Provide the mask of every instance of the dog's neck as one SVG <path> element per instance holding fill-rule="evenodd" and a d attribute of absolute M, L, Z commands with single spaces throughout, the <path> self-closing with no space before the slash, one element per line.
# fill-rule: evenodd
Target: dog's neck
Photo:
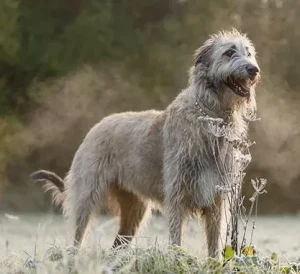
<path fill-rule="evenodd" d="M 241 113 L 240 108 L 242 103 L 245 103 L 237 100 L 232 100 L 228 94 L 230 91 L 217 89 L 217 87 L 211 84 L 208 84 L 204 82 L 197 87 L 193 86 L 191 87 L 194 91 L 195 103 L 196 107 L 207 115 L 216 118 L 221 118 L 225 121 L 230 121 L 232 117 L 234 112 L 237 114 Z"/>
<path fill-rule="evenodd" d="M 219 103 L 213 104 L 207 104 L 207 103 L 204 96 L 200 96 L 196 94 L 195 105 L 199 110 L 201 113 L 207 116 L 218 116 L 213 118 L 221 118 L 225 121 L 228 122 L 231 120 L 234 110 L 234 108 L 228 107 L 224 108 L 223 109 Z"/>
<path fill-rule="evenodd" d="M 214 118 L 221 118 L 224 122 L 224 124 L 232 124 L 236 135 L 238 136 L 247 132 L 248 127 L 246 121 L 244 112 L 247 107 L 247 102 L 244 98 L 240 98 L 236 96 L 229 90 L 225 87 L 222 87 L 222 89 L 218 89 L 207 81 L 200 81 L 199 85 L 192 84 L 188 87 L 192 95 L 194 102 L 190 102 L 198 109 L 198 113 L 203 116 Z"/>

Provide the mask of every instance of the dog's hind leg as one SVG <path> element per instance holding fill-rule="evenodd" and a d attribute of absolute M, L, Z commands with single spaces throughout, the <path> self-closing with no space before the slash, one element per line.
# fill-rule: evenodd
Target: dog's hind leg
<path fill-rule="evenodd" d="M 82 241 L 87 227 L 90 221 L 92 214 L 94 214 L 95 206 L 95 201 L 91 198 L 93 197 L 86 197 L 85 199 L 81 199 L 78 203 L 75 213 L 75 224 L 76 230 L 75 228 L 74 246 L 77 246 L 76 247 L 80 245 Z"/>
<path fill-rule="evenodd" d="M 89 225 L 92 216 L 96 214 L 98 208 L 103 206 L 104 201 L 103 197 L 105 192 L 105 188 L 99 189 L 99 182 L 96 176 L 77 176 L 73 174 L 72 179 L 70 175 L 67 179 L 71 182 L 68 184 L 66 200 L 65 204 L 66 208 L 66 212 L 75 224 L 74 246 L 77 247 L 81 244 L 88 225 Z"/>
<path fill-rule="evenodd" d="M 74 246 L 79 246 L 81 243 L 83 239 L 85 232 L 90 220 L 92 212 L 91 208 L 86 207 L 86 205 L 81 205 L 77 210 L 76 215 L 75 219 L 76 217 L 75 223 L 76 221 L 76 227 L 74 241 Z M 87 200 L 86 203 L 91 202 Z"/>
<path fill-rule="evenodd" d="M 146 218 L 151 209 L 147 202 L 143 201 L 136 195 L 132 193 L 122 189 L 116 187 L 114 193 L 119 205 L 120 209 L 120 228 L 119 226 L 118 234 L 115 239 L 113 245 L 113 249 L 121 245 L 127 244 L 131 242 L 132 238 L 136 233 L 141 224 Z"/>

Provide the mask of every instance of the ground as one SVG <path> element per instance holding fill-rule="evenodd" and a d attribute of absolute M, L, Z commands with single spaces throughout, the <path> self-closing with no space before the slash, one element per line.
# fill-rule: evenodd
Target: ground
<path fill-rule="evenodd" d="M 23 265 L 28 259 L 38 261 L 43 261 L 48 249 L 55 247 L 67 247 L 72 245 L 72 230 L 70 226 L 61 216 L 47 215 L 26 215 L 12 216 L 1 212 L 0 223 L 0 257 L 2 261 L 2 267 L 5 260 L 5 269 L 8 268 L 7 263 L 13 257 L 17 258 Z M 287 263 L 298 259 L 300 252 L 300 217 L 290 216 L 280 216 L 276 217 L 258 217 L 256 224 L 253 241 L 256 248 L 260 253 L 261 256 L 270 256 L 271 252 L 276 252 L 283 263 Z M 168 239 L 168 232 L 165 217 L 153 216 L 146 227 L 141 232 L 138 238 L 134 240 L 135 245 L 145 250 L 151 246 L 166 246 Z M 104 250 L 108 250 L 113 241 L 117 228 L 117 219 L 102 216 L 98 221 L 94 233 L 89 233 L 83 249 L 92 247 Z M 191 220 L 189 223 L 185 233 L 183 249 L 189 254 L 196 256 L 201 260 L 205 260 L 205 243 L 201 226 L 196 220 Z M 37 273 L 46 273 L 42 271 Z M 47 273 L 55 273 L 51 271 Z"/>

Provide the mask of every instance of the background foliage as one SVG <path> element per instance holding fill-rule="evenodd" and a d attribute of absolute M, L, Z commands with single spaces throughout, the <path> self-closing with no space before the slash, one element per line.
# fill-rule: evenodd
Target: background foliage
<path fill-rule="evenodd" d="M 263 177 L 268 179 L 269 193 L 260 204 L 262 213 L 296 212 L 300 209 L 299 130 L 298 118 L 300 113 L 297 106 L 300 99 L 299 91 L 300 85 L 297 67 L 300 56 L 300 34 L 298 30 L 300 5 L 299 0 L 224 0 L 206 1 L 184 0 L 97 0 L 91 1 L 75 0 L 71 1 L 61 0 L 44 1 L 34 0 L 1 0 L 0 5 L 0 183 L 1 189 L 0 210 L 35 211 L 50 209 L 49 197 L 42 194 L 40 186 L 27 185 L 27 174 L 38 168 L 52 169 L 63 176 L 68 169 L 73 155 L 83 137 L 91 126 L 108 113 L 149 108 L 164 108 L 186 84 L 188 68 L 193 64 L 192 53 L 211 34 L 219 30 L 234 27 L 249 34 L 256 46 L 264 80 L 258 91 L 259 114 L 263 119 L 253 127 L 251 136 L 258 144 L 253 149 L 253 162 L 249 170 L 245 186 L 245 192 L 251 195 L 250 177 Z"/>

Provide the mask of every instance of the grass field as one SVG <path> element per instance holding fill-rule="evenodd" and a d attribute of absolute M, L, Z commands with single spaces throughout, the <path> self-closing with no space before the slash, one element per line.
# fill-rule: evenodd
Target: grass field
<path fill-rule="evenodd" d="M 222 268 L 217 262 L 207 263 L 203 232 L 199 223 L 195 220 L 191 220 L 186 230 L 183 249 L 167 250 L 168 231 L 165 218 L 153 216 L 148 225 L 139 235 L 130 249 L 121 251 L 116 254 L 109 250 L 117 229 L 117 220 L 106 217 L 101 217 L 96 225 L 94 232 L 89 234 L 78 255 L 74 256 L 72 252 L 68 247 L 72 246 L 72 230 L 68 223 L 60 216 L 46 215 L 21 215 L 17 218 L 2 213 L 0 219 L 0 273 L 116 273 L 230 273 L 235 268 L 229 263 L 225 266 L 229 269 Z M 296 262 L 300 256 L 300 217 L 283 216 L 281 217 L 258 217 L 256 225 L 256 229 L 254 233 L 254 244 L 259 254 L 259 258 L 270 257 L 272 252 L 277 253 L 281 265 L 287 265 L 292 262 Z M 262 273 L 285 273 L 293 273 L 292 270 L 279 269 L 279 264 L 255 271 Z M 248 265 L 242 273 L 254 273 Z"/>

